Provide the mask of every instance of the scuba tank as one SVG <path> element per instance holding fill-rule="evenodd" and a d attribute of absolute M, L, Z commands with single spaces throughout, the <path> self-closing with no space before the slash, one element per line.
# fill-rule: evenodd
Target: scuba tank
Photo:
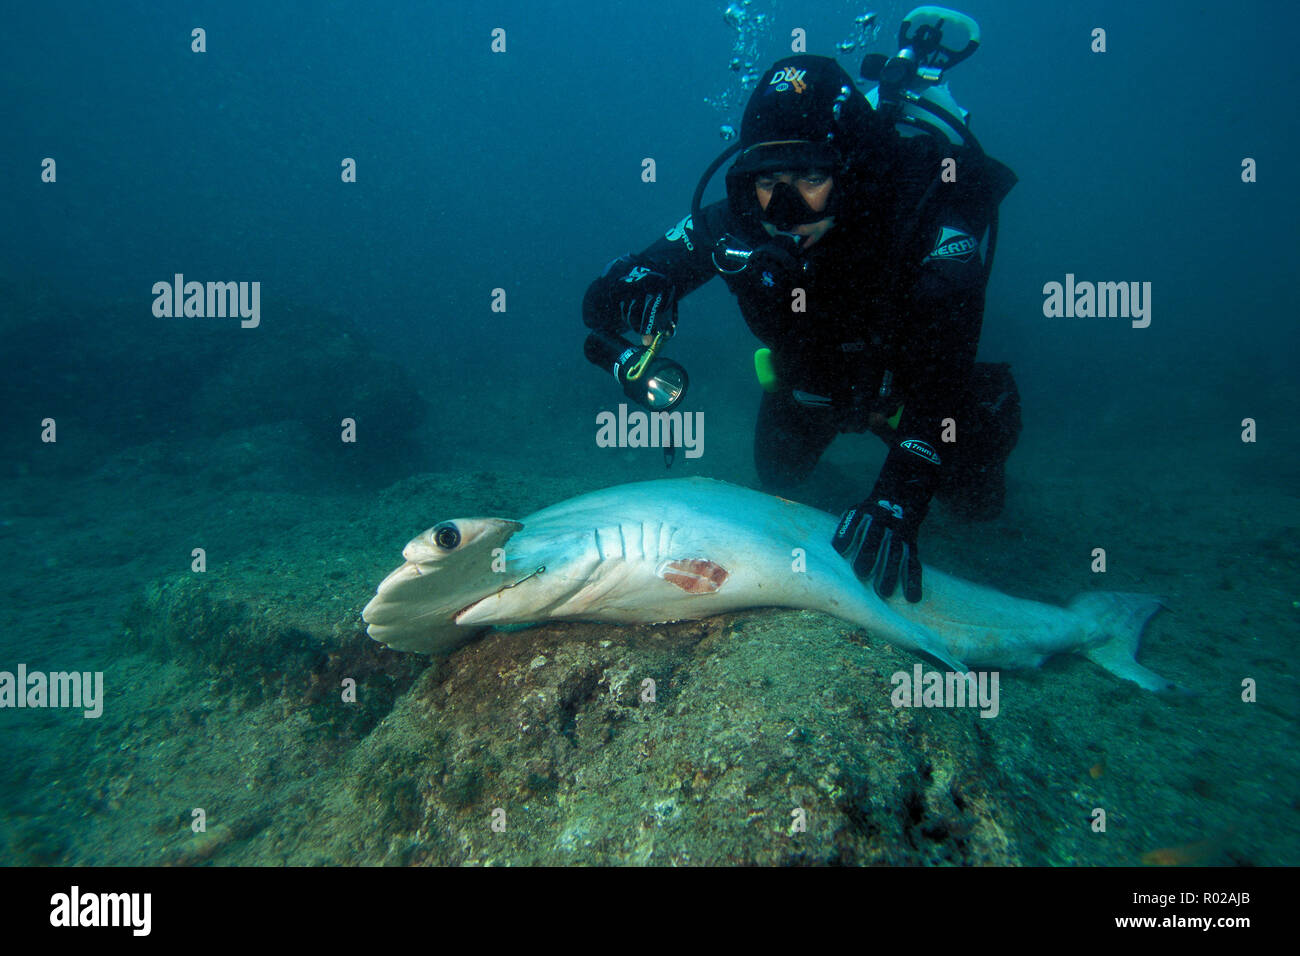
<path fill-rule="evenodd" d="M 860 66 L 861 79 L 877 84 L 866 93 L 867 100 L 902 137 L 932 136 L 966 154 L 964 186 L 983 197 L 987 219 L 987 244 L 984 259 L 986 274 L 991 274 L 998 233 L 998 206 L 1017 180 L 1012 170 L 986 154 L 969 126 L 970 112 L 959 105 L 948 86 L 947 74 L 959 63 L 969 58 L 978 49 L 981 37 L 977 21 L 965 14 L 943 7 L 928 5 L 915 8 L 900 23 L 897 54 L 866 54 Z M 936 179 L 918 205 L 918 213 L 939 185 Z"/>
<path fill-rule="evenodd" d="M 983 152 L 968 126 L 969 112 L 957 103 L 948 87 L 946 75 L 952 68 L 972 55 L 980 44 L 980 27 L 970 16 L 938 6 L 921 6 L 910 12 L 900 25 L 897 53 L 890 57 L 880 54 L 867 54 L 861 63 L 860 74 L 863 79 L 878 84 L 865 94 L 873 108 L 889 119 L 903 136 L 933 134 L 957 146 L 967 146 Z"/>
<path fill-rule="evenodd" d="M 980 27 L 970 16 L 948 9 L 929 5 L 914 8 L 900 24 L 897 53 L 890 57 L 879 54 L 865 55 L 860 67 L 861 78 L 877 83 L 865 96 L 902 137 L 929 135 L 952 146 L 951 155 L 967 154 L 972 159 L 962 173 L 963 183 L 984 196 L 987 221 L 986 276 L 991 273 L 997 240 L 999 204 L 1016 182 L 1015 174 L 1003 164 L 987 155 L 969 127 L 970 112 L 959 105 L 948 88 L 947 77 L 952 68 L 972 55 L 980 45 Z M 1002 465 L 1014 447 L 1022 429 L 1019 393 L 1007 363 L 976 362 L 967 393 L 972 418 L 966 434 L 975 438 L 958 452 L 937 494 L 952 508 L 969 519 L 988 518 L 1000 513 L 1005 492 Z M 936 187 L 932 182 L 917 210 L 930 198 Z M 897 418 L 887 424 L 897 428 Z"/>

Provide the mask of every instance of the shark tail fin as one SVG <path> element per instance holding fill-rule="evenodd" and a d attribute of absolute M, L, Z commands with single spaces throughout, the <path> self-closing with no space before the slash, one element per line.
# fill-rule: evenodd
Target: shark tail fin
<path fill-rule="evenodd" d="M 1114 675 L 1137 684 L 1147 690 L 1157 692 L 1177 691 L 1186 692 L 1183 688 L 1137 663 L 1136 656 L 1142 634 L 1148 621 L 1165 606 L 1160 599 L 1148 594 L 1115 592 L 1090 592 L 1076 597 L 1068 604 L 1069 609 L 1085 618 L 1094 630 L 1094 645 L 1085 653 L 1088 658 Z"/>

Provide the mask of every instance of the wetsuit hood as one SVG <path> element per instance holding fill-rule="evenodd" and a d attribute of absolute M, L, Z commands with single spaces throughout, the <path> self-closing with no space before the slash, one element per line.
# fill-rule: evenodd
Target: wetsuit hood
<path fill-rule="evenodd" d="M 830 173 L 837 181 L 827 215 L 835 215 L 844 191 L 842 180 L 850 164 L 858 157 L 871 130 L 872 108 L 845 70 L 832 58 L 805 54 L 780 59 L 764 73 L 748 102 L 742 120 L 738 158 L 727 174 L 727 192 L 732 211 L 739 216 L 758 216 L 759 210 L 752 183 L 761 172 L 818 169 Z"/>

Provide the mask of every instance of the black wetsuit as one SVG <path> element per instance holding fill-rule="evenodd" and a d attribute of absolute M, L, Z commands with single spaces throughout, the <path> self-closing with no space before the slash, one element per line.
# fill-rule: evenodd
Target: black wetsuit
<path fill-rule="evenodd" d="M 1019 430 L 1018 399 L 1005 365 L 973 372 L 982 322 L 988 273 L 980 244 L 998 202 L 1015 181 L 1009 169 L 978 154 L 959 159 L 958 178 L 963 187 L 937 181 L 940 162 L 954 150 L 927 137 L 895 140 L 885 163 L 877 156 L 873 179 L 849 214 L 837 214 L 835 226 L 798 258 L 803 270 L 775 281 L 753 265 L 731 275 L 715 268 L 711 240 L 728 234 L 753 249 L 770 240 L 754 216 L 738 216 L 726 200 L 702 209 L 709 240 L 687 218 L 642 252 L 616 260 L 589 289 L 584 301 L 584 320 L 590 328 L 623 334 L 617 304 L 622 276 L 643 265 L 673 280 L 678 298 L 721 274 L 754 335 L 771 349 L 780 387 L 763 395 L 755 441 L 756 464 L 762 483 L 780 492 L 806 477 L 837 432 L 872 430 L 891 446 L 881 479 L 891 468 L 906 467 L 904 442 L 921 442 L 943 459 L 923 497 L 974 481 L 995 462 L 997 486 L 966 510 L 976 515 L 1001 506 L 1001 466 Z M 1000 434 L 974 439 L 982 424 L 973 410 L 999 400 Z M 943 421 L 951 417 L 957 424 L 957 445 L 943 442 Z M 806 312 L 793 311 L 791 286 L 804 290 Z M 971 395 L 972 384 L 983 384 L 982 394 Z"/>

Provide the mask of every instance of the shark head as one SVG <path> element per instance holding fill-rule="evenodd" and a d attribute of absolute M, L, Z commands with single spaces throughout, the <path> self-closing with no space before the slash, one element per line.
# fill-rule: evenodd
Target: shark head
<path fill-rule="evenodd" d="M 404 564 L 386 577 L 363 612 L 369 636 L 397 650 L 434 654 L 447 653 L 468 641 L 478 628 L 456 624 L 459 614 L 501 588 L 501 550 L 509 538 L 524 527 L 521 522 L 499 518 L 466 518 L 441 522 L 412 539 L 403 550 Z"/>

